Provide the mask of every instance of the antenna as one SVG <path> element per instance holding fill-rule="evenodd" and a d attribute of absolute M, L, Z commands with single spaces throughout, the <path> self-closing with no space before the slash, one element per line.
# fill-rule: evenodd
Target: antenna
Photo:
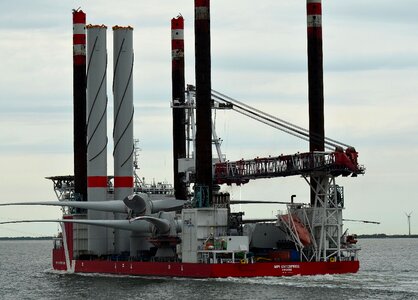
<path fill-rule="evenodd" d="M 412 210 L 409 214 L 407 213 L 404 214 L 407 216 L 408 222 L 408 227 L 409 231 L 408 232 L 410 237 L 411 235 L 410 219 L 412 214 Z"/>
<path fill-rule="evenodd" d="M 140 169 L 139 164 L 139 153 L 141 150 L 141 148 L 139 146 L 139 139 L 134 139 L 134 144 L 133 151 L 134 151 L 133 155 L 134 159 L 133 165 L 134 169 L 133 171 L 134 177 L 134 186 L 137 187 L 138 187 L 143 183 L 137 173 L 137 169 L 138 171 Z"/>

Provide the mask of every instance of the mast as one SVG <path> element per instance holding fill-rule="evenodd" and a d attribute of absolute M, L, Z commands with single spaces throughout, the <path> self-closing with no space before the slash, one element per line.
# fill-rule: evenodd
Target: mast
<path fill-rule="evenodd" d="M 87 201 L 87 149 L 86 114 L 86 14 L 81 10 L 73 10 L 72 16 L 73 18 L 73 140 L 74 162 L 74 186 L 75 198 L 76 200 Z"/>
<path fill-rule="evenodd" d="M 195 195 L 197 207 L 208 207 L 212 205 L 212 145 L 211 122 L 211 63 L 210 40 L 210 0 L 195 0 L 195 65 L 196 87 L 196 172 Z"/>
<path fill-rule="evenodd" d="M 308 63 L 308 91 L 309 113 L 309 129 L 310 151 L 324 151 L 324 103 L 323 80 L 323 61 L 322 38 L 322 13 L 321 0 L 307 0 L 307 41 Z M 319 179 L 311 178 L 311 204 L 315 205 L 315 192 L 317 183 Z"/>
<path fill-rule="evenodd" d="M 185 174 L 178 171 L 178 159 L 186 157 L 185 109 L 185 74 L 184 51 L 184 20 L 181 15 L 171 20 L 172 56 L 172 99 L 173 131 L 173 162 L 174 184 L 175 197 L 178 199 L 187 200 L 187 189 L 185 181 Z"/>

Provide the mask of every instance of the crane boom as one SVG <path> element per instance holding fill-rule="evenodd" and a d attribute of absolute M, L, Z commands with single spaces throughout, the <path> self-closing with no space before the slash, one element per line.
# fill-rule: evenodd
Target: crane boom
<path fill-rule="evenodd" d="M 346 152 L 339 151 L 331 152 L 315 152 L 299 153 L 292 155 L 281 155 L 277 157 L 257 158 L 249 160 L 241 160 L 233 162 L 228 161 L 215 164 L 214 181 L 218 184 L 227 184 L 229 185 L 234 183 L 238 185 L 248 183 L 249 180 L 256 179 L 301 175 L 308 176 L 315 172 L 321 172 L 337 176 L 341 175 L 346 176 L 350 175 L 355 176 L 360 174 L 364 174 L 364 167 L 357 164 L 357 152 L 350 152 L 348 148 Z"/>
<path fill-rule="evenodd" d="M 301 153 L 290 155 L 272 156 L 245 160 L 243 159 L 236 161 L 227 161 L 220 155 L 219 162 L 214 164 L 213 181 L 216 184 L 244 184 L 254 179 L 294 176 L 297 175 L 306 177 L 320 175 L 318 176 L 330 175 L 334 177 L 339 176 L 356 176 L 365 172 L 364 166 L 359 165 L 357 160 L 358 154 L 354 147 L 331 138 L 325 137 L 325 145 L 326 151 L 317 151 Z M 243 115 L 304 140 L 309 142 L 312 138 L 320 140 L 320 136 L 310 135 L 309 130 L 286 121 L 241 102 L 215 90 L 212 90 L 212 109 L 231 109 Z M 193 125 L 193 117 L 195 89 L 191 84 L 187 86 L 188 99 L 186 106 L 189 111 L 189 116 L 188 121 L 191 124 L 193 140 L 194 138 Z"/>

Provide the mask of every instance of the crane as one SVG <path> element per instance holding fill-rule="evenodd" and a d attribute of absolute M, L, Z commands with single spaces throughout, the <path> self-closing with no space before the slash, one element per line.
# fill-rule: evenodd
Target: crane
<path fill-rule="evenodd" d="M 272 156 L 245 160 L 231 161 L 226 161 L 223 159 L 216 163 L 214 169 L 214 183 L 219 184 L 244 184 L 253 179 L 293 176 L 298 175 L 308 176 L 315 172 L 320 172 L 334 176 L 356 176 L 360 174 L 364 174 L 365 169 L 364 166 L 358 164 L 358 154 L 354 147 L 331 138 L 325 137 L 325 147 L 330 151 L 316 152 L 310 152 L 298 153 L 291 155 Z M 230 97 L 218 91 L 212 90 L 212 98 L 214 102 L 214 107 L 231 109 L 241 114 L 299 138 L 309 142 L 309 131 L 306 129 L 271 115 Z M 188 92 L 193 91 L 193 87 L 189 87 Z M 310 138 L 319 138 L 314 136 Z"/>

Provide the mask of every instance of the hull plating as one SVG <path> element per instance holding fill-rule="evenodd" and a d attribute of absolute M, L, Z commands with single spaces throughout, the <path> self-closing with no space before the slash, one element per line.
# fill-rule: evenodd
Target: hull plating
<path fill-rule="evenodd" d="M 359 270 L 359 261 L 319 262 L 264 262 L 243 264 L 239 263 L 208 264 L 200 263 L 160 262 L 110 261 L 89 260 L 73 260 L 70 269 L 76 273 L 95 273 L 124 275 L 147 276 L 178 277 L 205 278 L 236 277 L 288 276 L 301 275 L 315 275 L 332 274 L 355 273 Z M 56 250 L 53 251 L 53 268 L 56 270 L 66 271 L 67 267 L 63 254 Z"/>

